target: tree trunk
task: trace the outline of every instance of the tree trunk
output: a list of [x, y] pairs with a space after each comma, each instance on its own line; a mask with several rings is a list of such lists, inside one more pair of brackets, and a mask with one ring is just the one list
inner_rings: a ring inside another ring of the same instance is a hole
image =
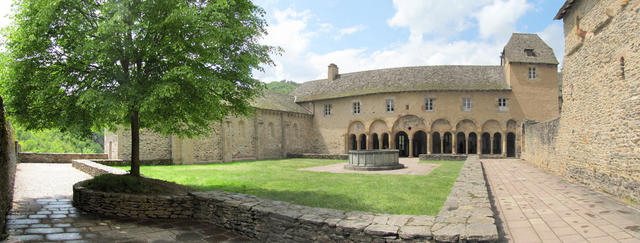
[[139, 139], [139, 115], [137, 110], [133, 110], [131, 116], [131, 150], [132, 148], [131, 155], [131, 168], [130, 172], [132, 176], [140, 177], [140, 162]]

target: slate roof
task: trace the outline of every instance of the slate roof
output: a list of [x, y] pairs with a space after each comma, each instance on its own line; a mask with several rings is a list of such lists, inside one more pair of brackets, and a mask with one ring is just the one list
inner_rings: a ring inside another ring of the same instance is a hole
[[[511, 62], [529, 63], [552, 64], [559, 64], [551, 48], [536, 34], [513, 33], [508, 43], [504, 48], [504, 56]], [[532, 49], [536, 56], [528, 56], [524, 49]]]
[[296, 97], [296, 102], [310, 101], [379, 93], [410, 91], [478, 91], [511, 90], [506, 81], [504, 70], [503, 66], [464, 66], [448, 65], [446, 66], [423, 66], [392, 68], [340, 74], [332, 81], [325, 79], [305, 82], [290, 94]]
[[308, 114], [312, 113], [294, 102], [294, 97], [289, 95], [283, 94], [278, 93], [270, 91], [264, 91], [262, 95], [257, 97], [251, 104], [254, 107], [260, 109], [281, 111], [299, 113]]
[[554, 18], [554, 20], [558, 20], [562, 19], [568, 10], [569, 9], [570, 9], [574, 2], [574, 0], [567, 0], [559, 10]]

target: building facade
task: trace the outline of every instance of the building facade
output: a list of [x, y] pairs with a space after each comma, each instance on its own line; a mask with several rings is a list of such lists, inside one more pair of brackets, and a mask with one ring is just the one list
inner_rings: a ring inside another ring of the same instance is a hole
[[[150, 147], [149, 151], [141, 149], [142, 159], [151, 160], [169, 159], [176, 163], [193, 163], [286, 157], [289, 154], [303, 153], [326, 154], [344, 154], [351, 150], [396, 148], [400, 150], [400, 156], [416, 157], [420, 154], [489, 154], [497, 156], [517, 157], [521, 150], [522, 123], [526, 120], [546, 121], [557, 117], [559, 112], [557, 60], [551, 48], [536, 35], [515, 33], [502, 51], [500, 66], [428, 66], [395, 68], [340, 74], [336, 64], [329, 65], [326, 79], [305, 82], [288, 96], [278, 96], [279, 105], [272, 105], [274, 93], [255, 101], [256, 116], [249, 118], [230, 118], [215, 127], [215, 132], [209, 136], [195, 140], [164, 137], [148, 133], [141, 134], [141, 148]], [[127, 159], [130, 152], [128, 132], [121, 130], [106, 136], [105, 149], [111, 158]]]
[[535, 124], [525, 127], [527, 140], [523, 157], [540, 167], [563, 176], [568, 179], [611, 194], [640, 201], [640, 33], [640, 0], [568, 0], [559, 11], [555, 18], [564, 22], [565, 48], [563, 70], [563, 101], [561, 119], [548, 123]]

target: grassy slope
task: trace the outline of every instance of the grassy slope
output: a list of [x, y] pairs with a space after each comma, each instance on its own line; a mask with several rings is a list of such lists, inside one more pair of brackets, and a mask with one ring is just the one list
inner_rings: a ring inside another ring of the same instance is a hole
[[401, 214], [436, 215], [446, 199], [463, 163], [447, 161], [432, 161], [428, 163], [441, 164], [427, 176], [342, 174], [296, 171], [297, 168], [311, 167], [338, 163], [342, 161], [329, 160], [289, 159], [285, 160], [246, 162], [227, 164], [161, 166], [144, 166], [140, 169], [145, 176], [171, 181], [200, 190], [222, 190], [255, 195], [260, 197], [314, 207], [332, 208], [348, 211], [356, 210], [380, 213]]

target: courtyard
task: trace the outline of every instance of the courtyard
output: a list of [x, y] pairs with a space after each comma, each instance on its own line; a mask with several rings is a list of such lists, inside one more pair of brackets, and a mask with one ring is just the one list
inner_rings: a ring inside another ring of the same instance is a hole
[[[431, 171], [420, 175], [349, 173], [316, 172], [297, 169], [332, 165], [336, 164], [340, 166], [345, 161], [335, 160], [301, 159], [238, 162], [227, 164], [155, 166], [141, 166], [141, 172], [144, 176], [178, 183], [200, 191], [220, 190], [253, 195], [263, 198], [294, 203], [305, 206], [335, 209], [346, 211], [360, 211], [391, 214], [435, 215], [439, 212], [453, 185], [463, 164], [462, 161], [417, 161], [417, 159], [402, 159], [401, 164], [410, 161], [417, 165], [438, 165]], [[125, 170], [129, 167], [119, 167]]]

